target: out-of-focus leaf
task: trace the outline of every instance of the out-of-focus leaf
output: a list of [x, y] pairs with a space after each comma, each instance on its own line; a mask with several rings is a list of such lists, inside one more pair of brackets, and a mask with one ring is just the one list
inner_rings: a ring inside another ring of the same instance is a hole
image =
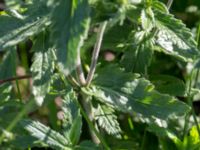
[[44, 143], [53, 148], [58, 149], [70, 149], [70, 143], [69, 139], [68, 139], [57, 132], [53, 130], [48, 127], [37, 121], [26, 120], [22, 120], [24, 121], [21, 121], [22, 126], [34, 137], [40, 140]]
[[190, 110], [189, 106], [182, 102], [168, 95], [161, 94], [153, 89], [154, 87], [149, 81], [143, 78], [136, 78], [133, 74], [129, 73], [125, 73], [121, 70], [115, 67], [108, 66], [100, 71], [99, 70], [98, 75], [94, 81], [92, 86], [86, 88], [82, 88], [83, 92], [90, 95], [95, 97], [96, 99], [113, 107], [121, 111], [132, 114], [135, 112], [139, 113], [147, 117], [157, 117], [165, 120], [169, 117], [173, 115], [180, 116], [184, 115]]
[[3, 79], [1, 80], [5, 79], [10, 78], [15, 76], [15, 71], [13, 70], [16, 70], [15, 65], [17, 62], [16, 63], [17, 54], [15, 49], [10, 49], [10, 51], [9, 51], [5, 54], [3, 59], [0, 65], [0, 69], [1, 73], [0, 74], [0, 79]]
[[0, 105], [4, 102], [9, 100], [11, 94], [12, 86], [8, 84], [2, 84], [4, 85], [0, 85]]
[[74, 69], [77, 65], [77, 56], [78, 52], [82, 45], [85, 38], [86, 38], [89, 26], [90, 19], [89, 18], [89, 8], [88, 1], [86, 0], [79, 0], [75, 1], [69, 0], [68, 1], [64, 0], [59, 0], [61, 1], [56, 1], [54, 5], [56, 6], [53, 12], [52, 18], [51, 33], [52, 31], [51, 40], [56, 50], [57, 61], [61, 71], [67, 75], [68, 73]]
[[35, 146], [39, 147], [43, 145], [41, 141], [40, 141], [36, 138], [28, 135], [23, 135], [25, 136], [18, 136], [12, 141], [11, 142], [14, 146], [20, 149], [25, 149], [29, 147], [33, 147]]
[[167, 75], [152, 75], [150, 78], [150, 79], [155, 86], [155, 89], [162, 93], [164, 93], [175, 96], [185, 96], [186, 92], [186, 88], [184, 82], [181, 80], [175, 77]]
[[39, 1], [41, 2], [30, 4], [28, 7], [28, 11], [22, 14], [21, 14], [16, 11], [14, 16], [11, 14], [1, 15], [0, 18], [1, 22], [0, 23], [0, 50], [2, 50], [8, 47], [13, 46], [26, 39], [40, 32], [48, 25], [49, 25], [49, 10], [45, 2], [43, 2]]
[[77, 98], [74, 92], [72, 91], [70, 91], [70, 92], [66, 94], [63, 100], [63, 104], [62, 109], [64, 113], [63, 128], [64, 128], [63, 131], [64, 135], [70, 140], [73, 145], [76, 145], [78, 143], [80, 136], [82, 132], [81, 133], [82, 123], [82, 118], [80, 113], [80, 109], [77, 106], [75, 101], [77, 101]]
[[75, 148], [75, 150], [99, 150], [100, 148], [96, 145], [90, 141], [84, 141], [79, 144], [81, 145], [77, 145]]
[[31, 70], [33, 78], [33, 94], [38, 105], [41, 105], [47, 93], [49, 92], [50, 88], [50, 84], [51, 76], [53, 75], [54, 67], [54, 54], [53, 50], [49, 47], [49, 41], [48, 35], [44, 34], [46, 33], [41, 33], [37, 38], [33, 46], [32, 50], [35, 52], [34, 57], [34, 61], [31, 67]]

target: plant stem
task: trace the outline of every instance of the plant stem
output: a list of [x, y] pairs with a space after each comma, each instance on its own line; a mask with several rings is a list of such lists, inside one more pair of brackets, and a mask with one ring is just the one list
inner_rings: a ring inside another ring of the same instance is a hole
[[[87, 115], [84, 109], [81, 104], [77, 101], [76, 102], [77, 104], [80, 109], [81, 113], [85, 119], [89, 126], [91, 131], [94, 133], [92, 133], [92, 137], [95, 143], [96, 141], [97, 143], [96, 139], [97, 137], [99, 142], [100, 141], [105, 148], [106, 150], [110, 150], [109, 146], [107, 144], [104, 140], [103, 138], [97, 130], [91, 121], [89, 117], [91, 117], [91, 114], [88, 115], [88, 113]], [[94, 134], [96, 137], [93, 137]], [[86, 101], [82, 102], [85, 103], [85, 102]], [[82, 104], [85, 105], [87, 104]]]
[[[194, 71], [193, 69], [189, 80], [189, 86], [188, 97], [187, 101], [188, 99], [188, 103], [192, 109], [191, 111], [192, 111], [193, 118], [196, 125], [199, 136], [200, 136], [200, 129], [197, 119], [194, 109], [193, 104], [193, 96], [191, 95], [192, 83], [192, 79], [193, 71]], [[198, 75], [197, 73], [196, 75]]]
[[19, 80], [31, 78], [31, 75], [23, 75], [25, 76], [20, 76], [8, 78], [6, 79], [0, 80], [0, 85], [5, 83], [8, 82]]
[[82, 67], [81, 58], [80, 49], [78, 50], [77, 59], [77, 66], [76, 71], [80, 85], [84, 86], [86, 83], [85, 77], [84, 74]]
[[[94, 124], [94, 116], [92, 111], [91, 98], [87, 96], [82, 94], [83, 98], [82, 104], [85, 111], [88, 117], [88, 118], [92, 124], [93, 122]], [[91, 137], [94, 143], [99, 144], [100, 142], [100, 141], [93, 130], [90, 130]]]
[[168, 11], [171, 7], [173, 2], [173, 0], [168, 0], [167, 5]]
[[102, 42], [105, 29], [107, 25], [107, 21], [106, 21], [102, 23], [99, 29], [99, 31], [97, 37], [97, 41], [94, 47], [93, 54], [92, 53], [92, 58], [90, 68], [90, 70], [87, 77], [86, 81], [86, 85], [89, 85], [91, 82], [93, 78], [96, 68], [97, 61], [99, 56], [100, 49]]
[[141, 150], [144, 150], [145, 149], [146, 137], [147, 132], [145, 127], [143, 138], [142, 141]]
[[[93, 124], [90, 120], [88, 116], [92, 117], [91, 116], [89, 112], [89, 116], [88, 113], [87, 115], [81, 104], [76, 100], [75, 102], [76, 104], [80, 109], [81, 113], [87, 122], [90, 128], [98, 139], [106, 149], [107, 150], [109, 150], [110, 149], [106, 142], [105, 142], [103, 138], [96, 129]], [[66, 86], [67, 86], [67, 82], [66, 78], [62, 78], [64, 77], [60, 74], [60, 76], [62, 80], [65, 85]], [[85, 103], [85, 101], [83, 102], [84, 103]], [[87, 104], [85, 104], [83, 104], [85, 105]], [[88, 109], [87, 107], [86, 109]]]

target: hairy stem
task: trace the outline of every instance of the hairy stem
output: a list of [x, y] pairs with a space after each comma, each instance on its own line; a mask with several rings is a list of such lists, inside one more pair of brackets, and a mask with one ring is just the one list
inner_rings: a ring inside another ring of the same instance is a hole
[[92, 53], [92, 58], [90, 68], [90, 70], [87, 77], [86, 81], [86, 85], [89, 85], [91, 82], [93, 78], [96, 68], [96, 66], [99, 55], [101, 44], [102, 44], [103, 36], [107, 23], [107, 21], [106, 21], [102, 23], [99, 29], [99, 31], [97, 37], [97, 41], [94, 47], [93, 54]]
[[0, 85], [5, 83], [8, 82], [19, 80], [31, 78], [31, 75], [23, 75], [25, 76], [20, 76], [8, 78], [6, 79], [0, 80]]

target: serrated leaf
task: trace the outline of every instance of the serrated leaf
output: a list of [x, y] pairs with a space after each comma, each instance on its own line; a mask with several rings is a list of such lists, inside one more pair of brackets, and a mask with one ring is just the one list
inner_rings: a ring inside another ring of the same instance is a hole
[[57, 61], [61, 71], [66, 75], [76, 67], [77, 57], [78, 52], [82, 45], [84, 40], [87, 35], [88, 30], [89, 26], [89, 6], [87, 0], [78, 0], [74, 1], [70, 0], [60, 0], [55, 3], [56, 6], [53, 12], [52, 18], [52, 32], [51, 39], [53, 43], [56, 50]]
[[82, 118], [80, 113], [80, 109], [77, 106], [75, 101], [77, 101], [77, 98], [74, 92], [72, 91], [71, 91], [64, 96], [62, 109], [64, 113], [63, 128], [64, 128], [63, 131], [64, 135], [70, 140], [73, 145], [76, 145], [78, 142], [81, 134], [82, 122]]
[[31, 70], [33, 78], [33, 86], [32, 88], [33, 94], [38, 105], [42, 105], [42, 104], [47, 93], [49, 92], [50, 88], [50, 84], [51, 76], [53, 75], [54, 67], [54, 53], [52, 49], [49, 45], [49, 38], [47, 33], [41, 33], [37, 38], [33, 46], [32, 50], [35, 52], [34, 57], [34, 61], [31, 67]]
[[[2, 50], [8, 47], [13, 46], [24, 40], [25, 40], [30, 37], [37, 34], [43, 30], [48, 24], [49, 26], [49, 11], [45, 3], [43, 2], [39, 2], [41, 3], [36, 3], [32, 4], [28, 7], [28, 11], [22, 14], [16, 11], [14, 12], [17, 13], [13, 16], [12, 14], [2, 15], [0, 17], [1, 22], [0, 23], [0, 50]], [[19, 16], [18, 18], [15, 16]]]
[[141, 73], [143, 74], [147, 72], [147, 67], [150, 65], [153, 54], [153, 47], [152, 42], [150, 39], [149, 41], [145, 41], [145, 42], [140, 44], [135, 47], [136, 46], [128, 47], [130, 48], [126, 51], [125, 52], [121, 62], [122, 66], [128, 71], [132, 72], [132, 71], [137, 73]]
[[135, 112], [139, 113], [147, 117], [155, 117], [160, 118], [164, 120], [173, 115], [180, 116], [184, 115], [190, 110], [189, 106], [182, 102], [168, 95], [159, 93], [153, 89], [153, 85], [147, 80], [143, 78], [136, 78], [133, 74], [129, 73], [125, 73], [121, 70], [115, 67], [110, 66], [103, 69], [99, 72], [97, 77], [94, 81], [93, 85], [89, 88], [85, 88], [81, 89], [87, 94], [94, 96], [98, 100], [111, 106], [123, 112], [132, 114]]
[[152, 4], [152, 6], [153, 8], [158, 10], [159, 11], [163, 12], [164, 13], [169, 13], [168, 9], [165, 4], [157, 0], [154, 0]]
[[183, 24], [181, 20], [176, 19], [173, 15], [164, 13], [160, 11], [154, 11], [156, 20], [156, 27], [158, 28], [157, 41], [156, 41], [158, 45], [162, 48], [165, 53], [178, 57], [184, 60], [185, 61], [190, 61], [194, 59], [199, 53], [197, 47], [197, 45], [190, 30]]
[[114, 110], [112, 108], [108, 107], [105, 105], [98, 105], [98, 106], [94, 113], [95, 113], [95, 120], [97, 120], [99, 126], [104, 129], [107, 133], [114, 136], [118, 138], [121, 138], [121, 129], [119, 124], [117, 120], [117, 116], [114, 114]]
[[34, 137], [40, 140], [44, 143], [53, 148], [58, 149], [64, 149], [62, 150], [70, 149], [70, 144], [69, 139], [67, 139], [59, 133], [53, 130], [39, 122], [38, 121], [24, 120], [25, 121], [21, 121], [22, 126]]

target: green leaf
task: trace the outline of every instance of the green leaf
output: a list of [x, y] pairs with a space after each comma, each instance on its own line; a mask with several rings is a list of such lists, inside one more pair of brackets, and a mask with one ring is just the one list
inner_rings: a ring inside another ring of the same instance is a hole
[[22, 14], [16, 11], [12, 11], [14, 12], [14, 15], [10, 14], [2, 15], [0, 17], [1, 22], [0, 23], [0, 50], [2, 50], [8, 47], [13, 46], [19, 43], [20, 42], [25, 40], [32, 36], [37, 34], [42, 31], [45, 27], [49, 25], [49, 11], [45, 3], [43, 2], [40, 2], [31, 4], [27, 7], [28, 11], [26, 11]]
[[32, 50], [35, 52], [34, 57], [34, 61], [31, 67], [31, 70], [33, 78], [33, 89], [32, 87], [33, 94], [38, 105], [40, 105], [42, 104], [47, 93], [49, 92], [50, 88], [50, 84], [51, 76], [53, 75], [54, 67], [54, 53], [52, 49], [52, 48], [49, 47], [49, 38], [47, 33], [41, 33], [37, 38], [35, 42], [34, 43]]
[[[125, 24], [124, 22], [124, 24], [120, 26], [121, 25], [116, 25], [114, 26], [105, 33], [104, 38], [102, 42], [102, 46], [101, 49], [104, 50], [121, 51], [122, 51], [124, 46], [125, 46], [126, 43], [127, 45], [127, 38], [129, 35], [132, 28], [133, 27], [128, 24]], [[92, 46], [93, 46], [95, 42], [94, 42], [89, 45]]]
[[75, 148], [75, 150], [99, 150], [100, 148], [96, 145], [90, 141], [84, 141], [79, 144], [81, 145], [77, 145]]
[[117, 116], [114, 114], [114, 110], [111, 108], [105, 105], [98, 105], [97, 110], [96, 108], [94, 112], [95, 114], [95, 120], [97, 120], [99, 126], [104, 129], [107, 133], [114, 136], [118, 138], [121, 138], [121, 129], [119, 124], [117, 120]]
[[28, 147], [40, 147], [42, 144], [42, 142], [38, 140], [37, 139], [37, 138], [27, 135], [23, 135], [25, 136], [17, 136], [12, 142], [11, 140], [11, 144], [20, 149], [26, 149]]
[[155, 20], [153, 11], [152, 11], [151, 7], [149, 7], [147, 8], [142, 10], [141, 13], [141, 17], [140, 15], [141, 21], [141, 25], [144, 31], [145, 30], [146, 32], [150, 32], [153, 28], [155, 26], [154, 23], [155, 25]]
[[182, 142], [173, 132], [166, 128], [158, 126], [159, 125], [152, 124], [146, 129], [149, 131], [154, 133], [158, 136], [164, 138], [162, 137], [167, 137], [172, 140], [175, 144], [180, 145]]
[[74, 92], [72, 91], [71, 91], [64, 96], [64, 97], [62, 109], [64, 113], [63, 128], [64, 128], [63, 131], [64, 135], [70, 140], [73, 145], [76, 145], [78, 142], [81, 134], [82, 122], [82, 118], [80, 113], [80, 109], [77, 106], [75, 101], [77, 101], [77, 98]]
[[82, 45], [85, 38], [86, 38], [89, 26], [90, 19], [89, 18], [89, 6], [87, 0], [75, 0], [77, 1], [71, 0], [59, 0], [61, 1], [56, 1], [54, 5], [56, 5], [55, 9], [54, 9], [52, 17], [52, 21], [51, 32], [52, 32], [51, 39], [53, 43], [56, 50], [56, 54], [58, 63], [58, 65], [63, 73], [67, 74], [74, 69], [77, 65], [77, 55]]
[[158, 10], [159, 11], [163, 12], [164, 13], [169, 13], [168, 9], [165, 4], [157, 0], [154, 0], [152, 4], [152, 6], [153, 8]]
[[15, 65], [17, 62], [16, 57], [17, 59], [17, 54], [15, 49], [10, 49], [10, 51], [6, 52], [0, 65], [0, 71], [1, 71], [0, 75], [0, 79], [3, 79], [1, 80], [9, 78], [14, 77], [16, 73], [15, 72], [16, 68], [15, 66], [17, 65]]
[[9, 8], [15, 9], [19, 9], [20, 8], [20, 4], [21, 5], [24, 3], [23, 0], [5, 0], [5, 5]]
[[0, 105], [4, 102], [9, 100], [11, 96], [11, 94], [12, 86], [8, 84], [2, 84], [4, 85], [0, 85]]
[[153, 54], [153, 47], [151, 39], [136, 46], [129, 47], [127, 51], [125, 51], [124, 55], [121, 61], [122, 66], [126, 69], [126, 71], [132, 72], [133, 71], [137, 73], [143, 73], [141, 74], [147, 73], [147, 67], [150, 65]]
[[154, 11], [156, 20], [156, 27], [158, 28], [157, 41], [156, 41], [158, 45], [162, 48], [165, 53], [178, 57], [184, 60], [185, 61], [190, 61], [194, 59], [199, 53], [197, 47], [197, 45], [190, 30], [179, 20], [175, 18], [174, 17], [173, 15], [169, 14], [163, 13], [160, 11]]
[[44, 143], [53, 148], [58, 149], [65, 149], [69, 148], [70, 150], [70, 144], [69, 139], [66, 138], [59, 133], [53, 130], [39, 122], [38, 121], [24, 120], [25, 121], [21, 121], [22, 126], [34, 137], [35, 137], [40, 140]]
[[167, 75], [152, 75], [150, 78], [150, 79], [155, 86], [156, 90], [157, 90], [162, 93], [164, 93], [175, 96], [185, 96], [186, 92], [186, 88], [184, 82], [181, 80], [175, 77]]
[[154, 86], [147, 80], [143, 78], [136, 78], [133, 74], [129, 73], [125, 73], [121, 70], [115, 67], [110, 66], [105, 68], [98, 72], [98, 75], [94, 81], [92, 86], [88, 88], [82, 88], [83, 92], [89, 95], [93, 96], [98, 100], [119, 110], [123, 112], [132, 114], [135, 112], [139, 113], [147, 117], [155, 117], [163, 119], [167, 119], [169, 117], [173, 115], [180, 116], [184, 115], [191, 109], [186, 104], [168, 95], [161, 94], [153, 89]]

